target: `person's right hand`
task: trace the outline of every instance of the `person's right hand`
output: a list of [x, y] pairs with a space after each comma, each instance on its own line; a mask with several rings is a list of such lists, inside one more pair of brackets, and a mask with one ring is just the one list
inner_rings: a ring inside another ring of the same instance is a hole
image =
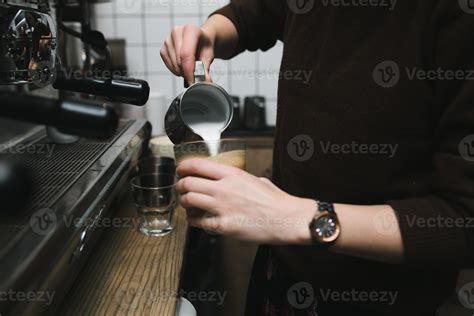
[[159, 52], [168, 69], [178, 76], [183, 76], [188, 84], [194, 83], [194, 71], [196, 59], [203, 61], [206, 69], [206, 80], [211, 81], [209, 74], [209, 69], [211, 64], [214, 59], [214, 51], [215, 35], [211, 35], [203, 29], [193, 24], [189, 24], [184, 26], [177, 26], [173, 28], [171, 34], [165, 41], [163, 46]]

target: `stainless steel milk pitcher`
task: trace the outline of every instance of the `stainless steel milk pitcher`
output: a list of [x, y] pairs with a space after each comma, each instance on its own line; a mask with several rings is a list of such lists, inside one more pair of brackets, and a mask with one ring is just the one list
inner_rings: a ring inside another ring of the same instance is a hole
[[206, 124], [211, 123], [213, 127], [219, 135], [227, 128], [231, 121], [233, 116], [233, 103], [231, 98], [227, 92], [223, 88], [216, 84], [205, 81], [205, 69], [202, 61], [196, 61], [194, 75], [195, 79], [195, 83], [190, 86], [181, 94], [173, 100], [165, 116], [165, 129], [168, 136], [174, 144], [180, 144], [186, 142], [203, 140], [203, 136], [198, 133], [194, 127], [200, 124]]

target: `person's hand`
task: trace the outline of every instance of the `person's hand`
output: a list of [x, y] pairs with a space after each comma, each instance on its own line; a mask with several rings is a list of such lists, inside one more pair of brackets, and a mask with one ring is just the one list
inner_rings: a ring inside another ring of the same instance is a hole
[[188, 84], [194, 83], [194, 71], [196, 58], [203, 61], [206, 68], [206, 80], [211, 81], [209, 74], [209, 68], [214, 58], [214, 52], [215, 34], [209, 31], [194, 25], [190, 24], [183, 26], [177, 26], [173, 28], [171, 34], [165, 41], [160, 51], [160, 54], [168, 69], [178, 76], [183, 76]]
[[180, 163], [177, 169], [178, 175], [182, 178], [178, 182], [176, 188], [181, 195], [180, 200], [181, 205], [186, 209], [197, 208], [204, 210], [203, 215], [188, 211], [188, 225], [244, 240], [270, 244], [310, 244], [309, 224], [316, 212], [316, 201], [295, 197], [284, 192], [267, 179], [256, 177], [239, 169], [219, 164], [211, 161], [200, 159], [191, 159]]

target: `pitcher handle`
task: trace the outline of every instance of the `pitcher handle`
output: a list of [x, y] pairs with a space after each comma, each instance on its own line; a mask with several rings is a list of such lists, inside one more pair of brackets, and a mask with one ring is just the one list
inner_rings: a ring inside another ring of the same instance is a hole
[[204, 64], [201, 60], [197, 60], [195, 63], [195, 68], [194, 75], [195, 83], [200, 82], [204, 82], [206, 79], [206, 73]]
[[[195, 83], [200, 82], [205, 82], [206, 80], [206, 75], [204, 63], [200, 60], [197, 60], [195, 63], [194, 77], [194, 81]], [[185, 79], [184, 81], [184, 88], [189, 88], [190, 85], [189, 84]]]

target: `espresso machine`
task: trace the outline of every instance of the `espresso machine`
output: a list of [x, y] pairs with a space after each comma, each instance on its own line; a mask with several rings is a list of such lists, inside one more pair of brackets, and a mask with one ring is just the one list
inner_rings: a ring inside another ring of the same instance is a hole
[[[137, 120], [119, 120], [116, 109], [117, 103], [144, 105], [148, 100], [149, 86], [145, 81], [122, 76], [109, 71], [112, 53], [102, 33], [90, 29], [90, 0], [46, 0], [10, 1], [0, 0], [0, 315], [29, 315], [54, 314], [100, 236], [101, 230], [97, 223], [105, 217], [111, 217], [128, 185], [129, 180], [140, 156], [147, 150], [152, 128], [148, 122]], [[85, 56], [79, 69], [68, 66], [66, 42], [72, 38], [80, 41]], [[55, 294], [52, 302], [29, 299], [18, 299], [30, 293]], [[71, 29], [66, 21], [74, 15], [80, 29]]]

